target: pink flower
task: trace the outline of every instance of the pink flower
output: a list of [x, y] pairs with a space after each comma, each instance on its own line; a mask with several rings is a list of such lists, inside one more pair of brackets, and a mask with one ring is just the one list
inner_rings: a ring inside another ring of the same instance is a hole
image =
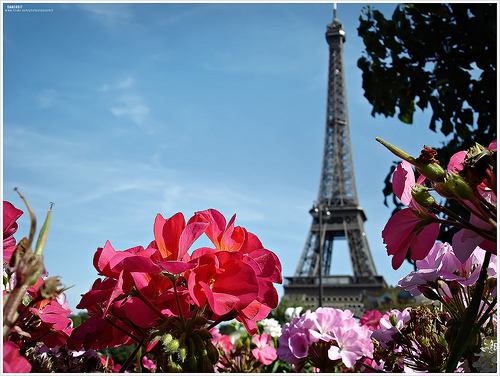
[[142, 359], [142, 363], [143, 367], [151, 371], [156, 369], [156, 364], [150, 359], [145, 356]]
[[308, 311], [300, 317], [294, 319], [283, 328], [282, 335], [279, 339], [279, 346], [277, 352], [279, 358], [285, 360], [294, 367], [295, 371], [301, 371], [304, 362], [301, 360], [311, 360], [314, 367], [314, 357], [309, 358], [310, 347], [315, 343], [322, 341], [329, 345], [328, 356], [329, 360], [337, 360], [341, 359], [345, 366], [351, 368], [360, 358], [373, 356], [373, 344], [370, 338], [372, 331], [357, 324], [352, 312], [348, 310], [340, 310], [328, 307], [319, 308], [314, 312]]
[[218, 328], [215, 327], [209, 330], [212, 335], [212, 337], [211, 341], [215, 347], [220, 347], [225, 353], [229, 353], [234, 347], [229, 336], [230, 335], [221, 334]]
[[393, 175], [393, 191], [403, 204], [407, 205], [408, 209], [403, 209], [392, 216], [387, 223], [382, 233], [383, 240], [386, 245], [388, 255], [393, 255], [392, 264], [393, 269], [398, 269], [402, 264], [410, 250], [410, 256], [412, 260], [420, 260], [424, 258], [430, 250], [436, 239], [439, 232], [439, 224], [433, 222], [434, 215], [430, 213], [413, 199], [412, 192], [412, 187], [423, 182], [425, 177], [421, 174], [416, 183], [412, 166], [408, 161], [402, 161], [397, 167]]
[[311, 322], [309, 325], [309, 334], [312, 342], [317, 342], [320, 340], [327, 342], [335, 338], [332, 335], [332, 329], [336, 327], [341, 323], [351, 328], [356, 324], [354, 320], [350, 320], [354, 316], [349, 310], [343, 311], [326, 307], [319, 307], [310, 318]]
[[[401, 311], [396, 309], [392, 309], [383, 316], [380, 321], [380, 328], [372, 333], [372, 337], [380, 343], [382, 347], [387, 348], [386, 342], [389, 342], [392, 338], [393, 334], [397, 332], [396, 328], [400, 329], [411, 319], [410, 312], [411, 308], [409, 307]], [[393, 316], [393, 320], [397, 325], [393, 325], [390, 321], [390, 316]]]
[[328, 351], [328, 355], [329, 359], [334, 360], [341, 359], [345, 366], [349, 368], [355, 365], [357, 359], [360, 359], [362, 356], [362, 348], [361, 343], [358, 339], [358, 332], [354, 330], [350, 330], [342, 327], [339, 327], [334, 330], [335, 332], [335, 338], [337, 345], [332, 345]]
[[382, 232], [382, 236], [387, 248], [388, 255], [393, 255], [392, 264], [393, 269], [398, 269], [402, 264], [406, 257], [408, 250], [410, 250], [411, 259], [418, 260], [424, 259], [432, 247], [436, 239], [439, 232], [439, 224], [424, 220], [416, 214], [414, 210], [408, 208], [400, 211], [395, 214], [390, 218]]
[[16, 247], [16, 241], [13, 235], [18, 229], [17, 219], [24, 213], [18, 209], [8, 201], [3, 201], [3, 261], [9, 264], [12, 254]]
[[419, 286], [423, 286], [427, 284], [427, 282], [434, 282], [438, 280], [442, 266], [443, 260], [446, 254], [451, 253], [451, 246], [446, 243], [436, 242], [425, 258], [416, 262], [417, 271], [410, 272], [407, 276], [399, 280], [398, 286], [409, 292], [413, 296], [419, 296], [422, 292]]
[[280, 359], [285, 360], [289, 364], [293, 366], [296, 372], [300, 372], [302, 367], [301, 360], [307, 356], [311, 342], [308, 335], [309, 328], [312, 323], [312, 320], [308, 320], [310, 315], [312, 314], [310, 310], [307, 310], [304, 314], [299, 317], [295, 317], [283, 327], [281, 335], [278, 340], [279, 345], [277, 350], [277, 354]]
[[26, 358], [20, 355], [19, 350], [19, 346], [13, 342], [9, 341], [3, 342], [3, 372], [8, 373], [29, 373], [32, 367]]
[[415, 176], [412, 165], [408, 162], [404, 160], [397, 166], [392, 176], [393, 191], [400, 200], [404, 204], [410, 208], [425, 211], [413, 198], [411, 189], [417, 184], [422, 184], [426, 176], [420, 175], [416, 182], [415, 180]]
[[[473, 250], [477, 247], [479, 247], [491, 253], [496, 254], [497, 247], [496, 243], [485, 239], [474, 231], [467, 229], [462, 229], [453, 236], [452, 243], [456, 255], [461, 262], [465, 262], [470, 256]], [[478, 228], [488, 230], [493, 229], [492, 225], [480, 219], [472, 213], [468, 222]]]
[[265, 365], [269, 365], [277, 358], [276, 349], [269, 345], [271, 338], [267, 333], [263, 333], [261, 336], [257, 334], [252, 337], [252, 342], [257, 345], [257, 348], [252, 349], [252, 353], [256, 359]]
[[[408, 291], [414, 296], [420, 295], [425, 286], [430, 282], [435, 282], [440, 279], [447, 282], [455, 281], [464, 286], [470, 286], [476, 283], [484, 259], [485, 251], [478, 247], [474, 251], [470, 257], [463, 263], [459, 260], [455, 253], [453, 248], [447, 243], [436, 242], [426, 258], [415, 262], [418, 270], [410, 273], [398, 282], [398, 286]], [[494, 269], [496, 265], [496, 256], [492, 255], [490, 265], [491, 274], [495, 274]], [[443, 292], [448, 293], [448, 289], [445, 284]]]
[[359, 322], [359, 325], [364, 326], [368, 328], [373, 331], [379, 328], [380, 324], [379, 325], [380, 319], [384, 316], [377, 310], [371, 310], [364, 313]]

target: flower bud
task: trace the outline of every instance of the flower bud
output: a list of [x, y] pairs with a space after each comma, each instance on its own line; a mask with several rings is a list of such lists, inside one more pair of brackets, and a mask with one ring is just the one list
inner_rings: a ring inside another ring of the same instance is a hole
[[219, 358], [219, 353], [217, 349], [212, 343], [211, 341], [207, 341], [206, 344], [206, 348], [208, 356], [212, 364], [216, 364]]
[[427, 178], [435, 182], [440, 182], [444, 181], [446, 174], [445, 170], [440, 166], [434, 158], [435, 152], [431, 149], [425, 146], [419, 158], [415, 158], [411, 156], [407, 153], [382, 139], [376, 136], [376, 140], [382, 144], [394, 154], [399, 157], [407, 161], [416, 167], [419, 172]]
[[188, 350], [186, 345], [184, 344], [179, 347], [178, 351], [181, 362], [184, 362], [186, 359], [187, 354]]
[[446, 174], [445, 170], [437, 163], [431, 163], [425, 164], [421, 163], [415, 164], [416, 167], [419, 172], [427, 178], [432, 181], [436, 182], [440, 182], [444, 181]]
[[455, 194], [459, 198], [466, 200], [472, 199], [473, 195], [473, 191], [464, 179], [459, 175], [453, 172], [452, 172], [447, 175], [444, 182], [447, 188]]
[[394, 314], [390, 314], [389, 317], [389, 321], [395, 328], [397, 325], [397, 316]]
[[165, 335], [162, 340], [162, 344], [165, 346], [169, 346], [168, 345], [173, 339], [173, 338], [172, 334], [169, 333], [165, 334]]
[[455, 194], [453, 190], [451, 190], [445, 182], [440, 182], [433, 184], [433, 187], [437, 193], [441, 196], [445, 198], [451, 198], [455, 197]]
[[208, 319], [203, 316], [196, 316], [195, 320], [195, 324], [201, 326], [205, 325], [208, 321]]
[[179, 347], [180, 345], [179, 340], [175, 339], [171, 340], [165, 347], [164, 345], [164, 350], [166, 353], [170, 353], [176, 351]]
[[439, 297], [435, 291], [429, 287], [425, 286], [418, 286], [419, 291], [427, 298], [433, 300], [439, 300]]
[[423, 207], [427, 208], [432, 207], [435, 202], [435, 200], [433, 196], [428, 192], [428, 188], [425, 187], [419, 184], [417, 184], [411, 188], [412, 194], [413, 199], [420, 205]]
[[212, 334], [206, 329], [202, 329], [196, 332], [200, 337], [202, 340], [206, 340], [211, 339], [213, 338]]
[[62, 283], [61, 282], [57, 276], [46, 278], [40, 287], [38, 291], [38, 294], [41, 298], [46, 299], [52, 299], [53, 297], [58, 295], [63, 291], [61, 287], [62, 287]]

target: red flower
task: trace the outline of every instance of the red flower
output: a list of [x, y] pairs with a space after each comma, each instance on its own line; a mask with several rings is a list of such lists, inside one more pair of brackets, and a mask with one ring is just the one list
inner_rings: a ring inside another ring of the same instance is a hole
[[[90, 311], [89, 314], [93, 314], [89, 318], [76, 328], [73, 331], [67, 342], [69, 348], [75, 350], [87, 349], [101, 350], [107, 348], [116, 347], [122, 345], [132, 345], [135, 341], [131, 336], [139, 333], [136, 333], [120, 320], [114, 320], [114, 325], [94, 312]], [[127, 330], [129, 334], [123, 333]]]
[[[241, 227], [234, 227], [235, 215], [226, 226], [225, 218], [217, 211], [212, 209], [197, 213], [186, 223], [183, 215], [179, 213], [167, 219], [158, 214], [153, 228], [154, 239], [146, 249], [139, 246], [123, 251], [115, 251], [108, 240], [103, 248], [99, 248], [94, 256], [94, 265], [99, 274], [105, 276], [105, 280], [98, 279], [87, 294], [83, 295], [77, 308], [86, 308], [92, 317], [74, 331], [69, 341], [74, 348], [103, 348], [141, 340], [152, 330], [134, 330], [138, 328], [150, 329], [159, 326], [161, 321], [173, 316], [181, 317], [188, 320], [195, 314], [202, 312], [206, 319], [213, 321], [224, 317], [237, 317], [253, 334], [256, 330], [255, 322], [266, 317], [278, 303], [277, 292], [272, 283], [281, 283], [281, 265], [275, 254], [263, 248], [258, 238]], [[188, 250], [204, 232], [214, 244], [215, 248], [199, 248], [189, 255]], [[194, 306], [204, 308], [199, 311]], [[117, 337], [117, 329], [122, 332]], [[130, 331], [130, 336], [122, 335]]]
[[[241, 286], [240, 291], [234, 289], [230, 295], [234, 297], [230, 299], [227, 294], [223, 296], [225, 300], [224, 305], [226, 311], [234, 303], [233, 309], [239, 312], [237, 320], [243, 322], [251, 335], [257, 331], [255, 322], [266, 317], [272, 308], [276, 307], [278, 303], [278, 296], [273, 283], [282, 283], [281, 265], [276, 255], [263, 247], [259, 239], [253, 234], [238, 226], [234, 227], [235, 217], [234, 215], [227, 225], [223, 215], [213, 209], [204, 211], [198, 212], [190, 219], [189, 223], [201, 221], [210, 223], [205, 232], [216, 248], [201, 248], [192, 253], [192, 262], [197, 257], [207, 254], [217, 255], [227, 253], [242, 256], [241, 261], [252, 269], [258, 284], [257, 296], [250, 302], [243, 306], [236, 303], [235, 296], [242, 293], [244, 288], [250, 287], [241, 285], [242, 277], [234, 276], [232, 283]], [[202, 278], [197, 278], [196, 283], [207, 284]], [[190, 292], [198, 291], [190, 284]], [[214, 305], [217, 304], [218, 296], [214, 300]], [[252, 275], [249, 270], [245, 268], [248, 275]], [[195, 273], [196, 268], [189, 273]], [[196, 282], [191, 278], [190, 283]], [[247, 291], [253, 291], [253, 287]]]
[[197, 222], [190, 223], [186, 226], [184, 217], [182, 213], [177, 213], [177, 214], [168, 219], [164, 219], [160, 214], [157, 215], [154, 226], [154, 234], [156, 246], [159, 250], [163, 259], [163, 260], [178, 261], [183, 260], [188, 250], [197, 238], [203, 234], [209, 224]]
[[216, 252], [214, 249], [213, 253], [204, 253], [200, 257], [196, 257], [198, 251], [193, 252], [193, 260], [198, 260], [198, 265], [187, 273], [188, 286], [190, 294], [196, 305], [203, 307], [207, 301], [213, 312], [217, 315], [222, 316], [234, 310], [240, 310], [245, 308], [257, 297], [259, 290], [259, 283], [254, 269], [246, 263], [242, 254], [238, 252], [230, 252], [224, 251]]

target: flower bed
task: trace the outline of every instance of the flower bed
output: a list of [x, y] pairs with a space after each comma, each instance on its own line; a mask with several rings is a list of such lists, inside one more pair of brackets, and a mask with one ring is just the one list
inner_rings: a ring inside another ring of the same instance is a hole
[[[401, 279], [398, 285], [415, 297], [423, 294], [424, 304], [399, 310], [369, 311], [359, 320], [348, 310], [321, 307], [314, 311], [291, 307], [281, 316], [277, 313], [278, 299], [275, 284], [282, 282], [281, 265], [276, 255], [264, 247], [256, 235], [235, 224], [235, 215], [229, 221], [215, 209], [196, 212], [188, 221], [180, 212], [166, 219], [158, 213], [153, 225], [154, 240], [149, 244], [117, 252], [108, 241], [96, 251], [92, 263], [100, 275], [76, 307], [88, 311], [89, 318], [74, 328], [60, 277], [49, 277], [43, 265], [42, 254], [51, 219], [50, 209], [35, 244], [35, 217], [26, 199], [21, 195], [32, 221], [29, 237], [17, 241], [14, 237], [22, 211], [7, 201], [3, 202], [3, 242], [4, 300], [3, 368], [4, 372], [189, 372], [421, 372], [496, 372], [497, 307], [496, 208], [496, 140], [486, 148], [479, 145], [454, 155], [445, 171], [434, 158], [435, 152], [426, 146], [417, 159], [385, 141], [377, 140], [403, 160], [393, 174], [393, 191], [406, 207], [391, 217], [381, 234], [395, 270], [408, 258], [415, 261], [416, 270]], [[107, 350], [131, 345], [133, 349], [121, 365], [104, 355]], [[456, 228], [451, 244], [436, 241], [441, 226]], [[463, 217], [438, 201], [444, 199], [457, 201], [469, 214]], [[194, 242], [205, 235], [213, 245], [191, 250]]]

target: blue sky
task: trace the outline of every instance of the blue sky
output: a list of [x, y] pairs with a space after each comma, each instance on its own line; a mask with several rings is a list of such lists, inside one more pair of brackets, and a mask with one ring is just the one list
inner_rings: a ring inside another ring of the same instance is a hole
[[[117, 251], [150, 243], [156, 213], [168, 217], [180, 211], [188, 218], [196, 211], [214, 207], [229, 219], [236, 212], [237, 224], [258, 235], [265, 247], [275, 252], [282, 262], [284, 276], [293, 276], [312, 221], [308, 212], [318, 193], [325, 125], [328, 48], [324, 34], [333, 17], [333, 3], [161, 3], [145, 4], [55, 3], [3, 3], [3, 199], [24, 210], [24, 205], [12, 188], [18, 187], [30, 202], [41, 224], [51, 202], [55, 203], [50, 231], [44, 255], [49, 275], [60, 275], [67, 286], [76, 285], [66, 293], [73, 308], [98, 276], [92, 265], [93, 253], [109, 239]], [[417, 156], [423, 145], [440, 146], [445, 137], [428, 129], [429, 111], [415, 115], [414, 125], [405, 125], [394, 119], [371, 115], [371, 106], [363, 96], [361, 73], [356, 64], [363, 51], [362, 39], [357, 36], [358, 16], [365, 3], [338, 3], [338, 16], [347, 34], [344, 53], [352, 147], [358, 198], [368, 218], [365, 228], [377, 270], [393, 286], [412, 269], [407, 265], [393, 272], [380, 235], [392, 209], [383, 206], [382, 183], [395, 157], [374, 140], [378, 135]], [[343, 274], [350, 269], [342, 243], [334, 248], [334, 274]], [[22, 217], [16, 239], [28, 235], [28, 215]], [[375, 3], [374, 7], [390, 16], [397, 4]], [[5, 12], [9, 4], [23, 4], [23, 8], [47, 11]]]

